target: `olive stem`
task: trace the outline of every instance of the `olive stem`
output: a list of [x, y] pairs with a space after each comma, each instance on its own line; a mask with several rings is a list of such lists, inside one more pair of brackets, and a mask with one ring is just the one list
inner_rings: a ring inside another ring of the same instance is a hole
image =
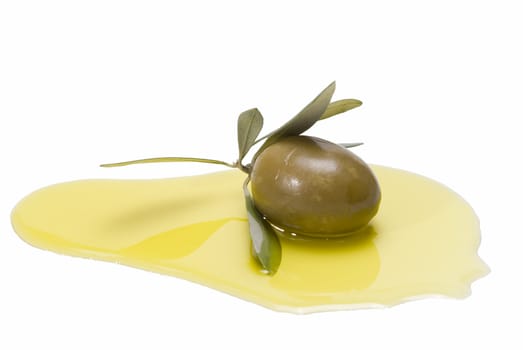
[[268, 134], [256, 140], [253, 144], [253, 146], [262, 141], [263, 140], [264, 140], [270, 136], [270, 134]]
[[236, 168], [245, 173], [248, 175], [250, 175], [251, 171], [251, 166], [250, 164], [244, 165], [240, 162], [242, 161], [237, 160], [236, 162], [232, 164], [232, 167]]

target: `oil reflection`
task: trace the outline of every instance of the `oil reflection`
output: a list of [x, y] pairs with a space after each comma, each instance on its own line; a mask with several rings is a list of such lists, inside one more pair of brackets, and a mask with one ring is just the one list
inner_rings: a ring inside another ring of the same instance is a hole
[[381, 263], [379, 253], [373, 241], [377, 234], [373, 226], [368, 226], [356, 234], [340, 239], [318, 240], [294, 240], [286, 238], [282, 238], [283, 259], [279, 270], [276, 275], [272, 277], [270, 282], [273, 287], [284, 290], [296, 292], [303, 295], [311, 296], [317, 293], [319, 297], [342, 291], [361, 290], [371, 285], [378, 275]]
[[194, 252], [210, 238], [217, 230], [228, 222], [232, 220], [231, 218], [227, 218], [218, 220], [202, 222], [173, 229], [159, 234], [153, 235], [135, 245], [125, 248], [119, 252], [123, 256], [152, 261], [165, 260], [175, 260], [181, 258]]

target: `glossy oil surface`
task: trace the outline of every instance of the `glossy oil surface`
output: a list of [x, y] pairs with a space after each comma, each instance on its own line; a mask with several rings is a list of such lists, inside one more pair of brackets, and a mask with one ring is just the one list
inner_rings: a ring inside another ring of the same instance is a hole
[[472, 282], [488, 273], [489, 269], [477, 255], [480, 238], [479, 222], [470, 206], [458, 195], [439, 183], [409, 172], [378, 166], [372, 166], [383, 190], [380, 210], [367, 229], [344, 240], [318, 241], [282, 240], [282, 263], [276, 275], [268, 276], [259, 272], [250, 255], [250, 244], [241, 186], [245, 176], [237, 170], [183, 178], [151, 180], [85, 180], [59, 184], [41, 189], [24, 198], [12, 211], [12, 225], [23, 240], [36, 247], [64, 254], [121, 263], [143, 269], [188, 279], [272, 309], [298, 313], [388, 305], [432, 295], [463, 298], [469, 295]]

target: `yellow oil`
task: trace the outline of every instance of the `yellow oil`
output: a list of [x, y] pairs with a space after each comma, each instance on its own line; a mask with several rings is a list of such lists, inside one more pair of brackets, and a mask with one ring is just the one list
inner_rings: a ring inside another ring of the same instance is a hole
[[309, 241], [282, 239], [282, 262], [279, 270], [273, 277], [261, 273], [250, 255], [250, 242], [241, 185], [245, 175], [237, 170], [183, 178], [148, 180], [85, 180], [60, 184], [41, 189], [24, 198], [12, 211], [12, 226], [22, 239], [34, 246], [59, 253], [120, 263], [197, 282], [238, 297], [276, 310], [300, 313], [394, 304], [430, 295], [464, 298], [469, 295], [472, 282], [488, 273], [488, 268], [477, 255], [480, 233], [478, 220], [470, 206], [458, 195], [439, 183], [409, 172], [378, 166], [372, 167], [381, 184], [383, 198], [379, 212], [365, 231], [343, 240]]

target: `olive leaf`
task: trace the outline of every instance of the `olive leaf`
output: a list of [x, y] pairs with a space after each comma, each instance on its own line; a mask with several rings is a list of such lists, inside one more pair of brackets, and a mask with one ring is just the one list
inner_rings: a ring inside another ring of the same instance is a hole
[[239, 157], [238, 162], [241, 162], [250, 149], [253, 145], [263, 126], [263, 117], [257, 108], [255, 108], [245, 111], [239, 115], [237, 125], [237, 132], [239, 152]]
[[320, 119], [326, 119], [338, 114], [340, 114], [352, 109], [353, 109], [362, 105], [362, 102], [356, 99], [343, 99], [330, 103], [325, 111], [322, 115]]
[[152, 158], [135, 160], [115, 163], [102, 164], [101, 167], [114, 167], [125, 166], [133, 164], [153, 163], [172, 162], [196, 162], [216, 164], [223, 165], [230, 167], [234, 167], [234, 165], [223, 161], [211, 159], [198, 158], [186, 157], [160, 157], [158, 158]]
[[243, 189], [245, 200], [250, 234], [252, 246], [252, 252], [255, 259], [267, 273], [271, 275], [275, 274], [278, 269], [281, 262], [281, 258], [282, 254], [280, 241], [272, 227], [264, 218], [255, 206], [247, 186], [250, 180], [248, 176], [243, 185]]
[[326, 110], [334, 93], [336, 85], [333, 81], [311, 102], [294, 117], [282, 126], [276, 130], [256, 141], [256, 142], [267, 139], [257, 152], [254, 158], [256, 158], [265, 148], [274, 143], [281, 138], [287, 136], [299, 135], [314, 125], [322, 116]]
[[361, 142], [357, 142], [359, 143], [339, 143], [339, 145], [345, 148], [351, 148], [356, 147], [364, 144]]

